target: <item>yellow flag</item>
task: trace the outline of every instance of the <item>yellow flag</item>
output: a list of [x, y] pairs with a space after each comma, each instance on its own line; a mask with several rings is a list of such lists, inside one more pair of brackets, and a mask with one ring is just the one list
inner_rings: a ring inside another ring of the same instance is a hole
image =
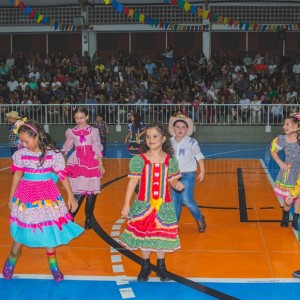
[[42, 21], [43, 17], [43, 15], [39, 15], [39, 17], [38, 17], [36, 22], [39, 23]]
[[186, 12], [190, 11], [191, 5], [190, 3], [186, 2], [184, 4], [184, 8], [185, 12]]

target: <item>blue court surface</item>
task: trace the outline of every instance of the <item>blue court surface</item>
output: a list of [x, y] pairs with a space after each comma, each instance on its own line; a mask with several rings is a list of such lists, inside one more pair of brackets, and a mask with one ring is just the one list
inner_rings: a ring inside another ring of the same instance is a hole
[[[98, 300], [138, 299], [149, 300], [170, 299], [174, 300], [215, 299], [270, 300], [296, 300], [300, 299], [299, 293], [300, 281], [292, 278], [271, 279], [219, 279], [190, 278], [183, 282], [161, 282], [152, 278], [147, 282], [137, 282], [136, 278], [102, 277], [72, 276], [67, 276], [63, 282], [55, 283], [49, 275], [40, 276], [34, 275], [18, 275], [9, 282], [0, 277], [0, 300]], [[271, 178], [274, 179], [278, 171], [276, 163], [271, 159], [269, 151], [269, 144], [204, 144], [200, 146], [207, 159], [232, 158], [259, 159], [263, 161]], [[107, 158], [130, 158], [126, 145], [115, 143], [107, 146]], [[0, 144], [0, 157], [9, 157], [9, 152], [6, 146]]]

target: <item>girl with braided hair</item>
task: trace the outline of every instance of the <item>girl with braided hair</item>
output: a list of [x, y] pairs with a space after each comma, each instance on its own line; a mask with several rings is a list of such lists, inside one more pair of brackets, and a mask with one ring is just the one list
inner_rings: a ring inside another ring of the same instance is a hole
[[[284, 134], [276, 137], [271, 144], [271, 155], [280, 168], [280, 169], [275, 182], [274, 189], [276, 196], [284, 202], [284, 204], [280, 226], [283, 227], [288, 227], [291, 204], [287, 204], [286, 199], [294, 188], [300, 171], [300, 144], [299, 135], [300, 133], [299, 128], [300, 114], [293, 114], [285, 118], [283, 126]], [[297, 231], [298, 226], [300, 199], [297, 199], [294, 203], [294, 214], [292, 222], [292, 227]], [[283, 150], [286, 158], [283, 161], [279, 156], [279, 152]]]
[[83, 232], [83, 228], [72, 222], [72, 217], [67, 208], [55, 181], [59, 178], [67, 194], [68, 198], [67, 204], [71, 212], [75, 211], [78, 205], [73, 195], [65, 170], [65, 162], [63, 154], [60, 152], [52, 138], [46, 133], [42, 125], [34, 121], [29, 120], [22, 123], [18, 129], [18, 136], [23, 147], [14, 153], [12, 157], [13, 161], [11, 168], [14, 172], [8, 205], [11, 211], [10, 218], [10, 229], [13, 241], [10, 253], [6, 261], [2, 271], [3, 277], [8, 280], [12, 278], [16, 263], [21, 253], [23, 245], [30, 247], [45, 247], [51, 272], [56, 282], [62, 281], [65, 277], [58, 267], [56, 258], [55, 247], [63, 244], [67, 244], [73, 239], [77, 237]]

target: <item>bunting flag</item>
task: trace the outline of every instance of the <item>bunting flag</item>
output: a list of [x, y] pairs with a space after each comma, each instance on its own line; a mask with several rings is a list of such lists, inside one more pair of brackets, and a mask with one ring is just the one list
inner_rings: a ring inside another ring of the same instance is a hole
[[55, 30], [66, 31], [81, 31], [83, 27], [79, 26], [75, 26], [74, 24], [63, 24], [59, 22], [59, 21], [43, 15], [35, 10], [35, 9], [28, 6], [21, 0], [9, 0], [9, 3], [13, 6], [17, 8], [17, 7], [22, 11], [23, 11], [28, 18], [35, 21], [37, 24], [41, 24], [48, 25]]
[[[248, 30], [259, 31], [275, 31], [279, 32], [284, 30], [285, 31], [298, 31], [300, 28], [300, 24], [295, 23], [291, 24], [282, 24], [278, 25], [270, 24], [259, 24], [252, 22], [245, 22], [241, 20], [236, 20], [228, 18], [223, 16], [217, 15], [191, 4], [189, 2], [181, 0], [164, 0], [164, 4], [175, 5], [182, 9], [186, 12], [190, 12], [194, 15], [201, 17], [206, 20], [209, 20], [220, 25], [225, 25], [229, 27], [233, 27], [248, 31]], [[109, 2], [109, 0], [106, 1]]]
[[[149, 16], [146, 16], [142, 13], [122, 4], [115, 0], [103, 0], [105, 5], [110, 5], [116, 12], [121, 13], [130, 18], [136, 21], [154, 28], [159, 28], [164, 30], [168, 30], [184, 32], [190, 32], [205, 31], [209, 29], [209, 25], [198, 24], [196, 25], [185, 25], [173, 24], [169, 22], [162, 20], [156, 19]], [[212, 15], [200, 9], [195, 6], [192, 6], [188, 3], [182, 0], [164, 0], [164, 4], [178, 5], [183, 8], [187, 12], [192, 9], [195, 14], [201, 15], [204, 13], [209, 17]]]

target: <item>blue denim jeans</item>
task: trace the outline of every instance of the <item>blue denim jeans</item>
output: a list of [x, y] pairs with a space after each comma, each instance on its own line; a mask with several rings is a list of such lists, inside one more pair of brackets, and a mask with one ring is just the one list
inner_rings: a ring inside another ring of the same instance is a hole
[[181, 212], [182, 210], [182, 206], [183, 204], [187, 207], [194, 218], [197, 222], [201, 220], [202, 218], [201, 212], [194, 198], [194, 190], [196, 173], [194, 172], [188, 172], [186, 173], [182, 173], [182, 178], [181, 176], [180, 181], [184, 184], [185, 188], [183, 191], [179, 192], [173, 189], [172, 190], [172, 198], [174, 205], [178, 222], [180, 219]]

